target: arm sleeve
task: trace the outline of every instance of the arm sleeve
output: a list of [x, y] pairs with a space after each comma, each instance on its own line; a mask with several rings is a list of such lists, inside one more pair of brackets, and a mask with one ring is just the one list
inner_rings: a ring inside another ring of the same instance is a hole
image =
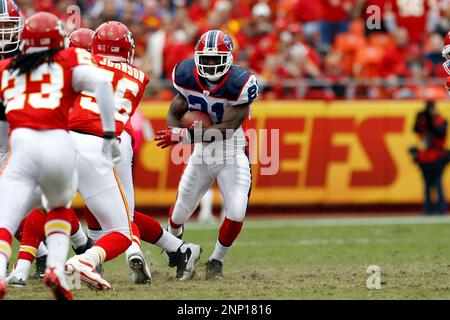
[[260, 89], [257, 79], [255, 75], [251, 75], [245, 84], [242, 88], [238, 99], [234, 102], [229, 104], [232, 106], [245, 105], [250, 104], [259, 97]]
[[95, 66], [91, 65], [79, 65], [73, 69], [72, 84], [74, 90], [78, 92], [85, 91], [89, 91], [94, 93], [100, 110], [102, 124], [104, 132], [116, 132], [114, 113], [115, 113], [114, 106], [114, 94], [113, 87], [110, 81], [102, 77]]
[[6, 154], [8, 151], [8, 144], [9, 138], [8, 140], [9, 127], [9, 123], [3, 120], [0, 120], [0, 154]]

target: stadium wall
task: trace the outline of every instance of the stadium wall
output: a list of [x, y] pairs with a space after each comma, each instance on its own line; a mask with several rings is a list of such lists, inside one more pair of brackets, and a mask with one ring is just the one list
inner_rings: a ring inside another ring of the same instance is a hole
[[[420, 142], [412, 130], [416, 114], [424, 105], [423, 101], [345, 101], [339, 102], [263, 101], [254, 104], [251, 125], [258, 134], [265, 133], [259, 129], [268, 129], [268, 134], [261, 136], [252, 143], [251, 160], [262, 160], [252, 166], [253, 184], [251, 204], [257, 206], [300, 206], [323, 205], [327, 206], [352, 205], [406, 205], [420, 203], [422, 199], [422, 184], [420, 172], [408, 153], [408, 148]], [[169, 206], [174, 202], [179, 179], [185, 165], [169, 162], [171, 150], [160, 150], [153, 140], [145, 143], [135, 158], [135, 171], [136, 205], [140, 207]], [[146, 118], [150, 120], [155, 131], [164, 128], [168, 102], [146, 102], [141, 106]], [[279, 129], [279, 171], [274, 175], [264, 175], [262, 171], [277, 167], [276, 144], [268, 142], [268, 153], [257, 144], [276, 138], [277, 132], [269, 129]], [[450, 101], [437, 102], [438, 109], [450, 120]], [[444, 181], [447, 195], [450, 199], [450, 171], [446, 171]], [[262, 166], [261, 161], [267, 163], [268, 158], [260, 155], [269, 154], [272, 162]], [[220, 195], [216, 193], [216, 203], [220, 203]], [[79, 198], [76, 203], [81, 204]]]

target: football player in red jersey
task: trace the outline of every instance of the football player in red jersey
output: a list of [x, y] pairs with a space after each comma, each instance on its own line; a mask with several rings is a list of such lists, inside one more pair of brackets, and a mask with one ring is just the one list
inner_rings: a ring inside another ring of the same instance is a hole
[[95, 32], [95, 31], [88, 28], [79, 28], [71, 33], [69, 36], [69, 47], [80, 48], [82, 48], [90, 52], [91, 52], [92, 48], [92, 42]]
[[[177, 199], [169, 215], [169, 231], [176, 236], [182, 236], [184, 226], [198, 205], [201, 198], [217, 178], [226, 209], [226, 216], [221, 226], [215, 248], [206, 265], [206, 279], [222, 279], [223, 262], [227, 253], [241, 231], [246, 212], [251, 185], [251, 173], [247, 150], [247, 140], [245, 134], [245, 128], [249, 119], [252, 102], [258, 98], [259, 87], [255, 76], [250, 72], [233, 64], [233, 43], [229, 36], [218, 30], [211, 30], [202, 35], [197, 44], [195, 51], [195, 58], [182, 61], [174, 68], [173, 77], [174, 88], [179, 92], [172, 102], [167, 117], [168, 129], [157, 132], [158, 146], [164, 148], [181, 142], [186, 144], [195, 143], [193, 152], [183, 174], [179, 185]], [[181, 119], [189, 110], [202, 111], [210, 116], [215, 125], [200, 130], [201, 137], [194, 137], [194, 129], [182, 128]], [[169, 266], [173, 264], [169, 253]]]
[[[132, 224], [133, 236], [133, 242], [126, 252], [127, 262], [132, 271], [132, 278], [135, 284], [149, 283], [151, 279], [151, 274], [140, 247], [140, 239], [159, 246], [164, 250], [176, 253], [179, 263], [177, 274], [177, 279], [193, 272], [185, 261], [184, 256], [191, 245], [185, 244], [179, 239], [162, 229], [158, 221], [146, 215], [135, 211]], [[121, 136], [122, 161], [117, 167], [117, 173], [123, 187], [130, 213], [134, 211], [134, 194], [131, 169], [132, 153], [132, 129], [130, 121], [128, 121]], [[38, 212], [30, 215], [26, 220], [23, 236], [25, 240], [31, 239], [22, 243], [17, 266], [30, 265], [34, 258], [30, 253], [35, 251], [38, 243], [44, 238], [43, 229], [44, 223], [42, 215]], [[76, 31], [69, 36], [69, 46], [90, 49], [92, 42], [90, 29], [83, 28]], [[97, 241], [104, 233], [101, 226], [86, 206], [85, 213], [90, 235]], [[76, 99], [75, 108], [80, 112], [72, 118], [79, 124], [81, 114], [87, 113], [87, 127], [91, 126], [91, 121], [99, 121], [98, 114], [89, 114], [93, 111], [82, 110], [80, 103], [83, 99]], [[25, 286], [29, 268], [19, 268], [20, 272], [13, 271], [10, 275], [12, 285], [19, 286]], [[122, 24], [116, 23], [121, 28], [111, 36], [116, 41], [121, 41], [120, 33], [127, 39], [129, 31]], [[81, 253], [74, 247], [75, 253], [80, 254], [86, 252], [86, 244]], [[96, 45], [103, 45], [102, 41], [97, 38]], [[72, 226], [78, 226], [78, 222], [72, 221]], [[117, 77], [120, 78], [121, 73], [117, 71]], [[84, 95], [85, 98], [90, 97], [90, 95]], [[191, 262], [195, 256], [187, 261]], [[114, 83], [116, 87], [118, 79]], [[137, 99], [136, 107], [140, 99]], [[76, 220], [74, 213], [72, 218]], [[127, 57], [127, 61], [132, 60]], [[73, 237], [71, 239], [74, 245]]]
[[[21, 33], [23, 26], [23, 20], [21, 10], [13, 0], [0, 0], [0, 61], [14, 56], [17, 53], [20, 41]], [[2, 165], [8, 156], [8, 140], [9, 125], [5, 118], [1, 116], [0, 121], [0, 165]], [[33, 276], [33, 278], [43, 277], [45, 271], [47, 250], [44, 244], [42, 242], [34, 254], [38, 260], [36, 264], [36, 272]], [[23, 224], [21, 226], [16, 234], [16, 238], [20, 241]]]
[[[88, 224], [90, 237], [96, 240], [111, 230], [115, 230], [112, 225], [111, 212], [120, 208], [120, 203], [114, 203], [111, 191], [113, 180], [119, 185], [122, 198], [121, 209], [125, 211], [124, 217], [128, 216], [133, 233], [133, 242], [126, 252], [126, 257], [129, 265], [133, 272], [133, 279], [135, 283], [145, 283], [151, 281], [151, 275], [140, 248], [139, 235], [148, 242], [153, 243], [175, 254], [178, 258], [177, 278], [182, 278], [194, 272], [194, 262], [198, 259], [200, 252], [200, 246], [192, 244], [186, 244], [162, 229], [157, 221], [145, 215], [137, 213], [134, 217], [134, 192], [131, 166], [133, 154], [130, 118], [134, 113], [139, 104], [148, 83], [148, 78], [143, 72], [132, 65], [134, 54], [134, 41], [131, 33], [126, 26], [119, 22], [111, 21], [105, 23], [98, 27], [94, 35], [92, 51], [96, 62], [105, 77], [111, 81], [115, 90], [116, 126], [116, 134], [120, 136], [122, 155], [122, 161], [114, 168], [107, 172], [105, 166], [90, 156], [91, 146], [102, 133], [98, 108], [94, 97], [91, 92], [84, 92], [75, 100], [74, 107], [70, 117], [70, 126], [71, 134], [76, 142], [78, 151], [81, 155], [78, 170], [80, 178], [79, 190], [87, 206], [85, 213]], [[84, 254], [73, 257], [67, 263], [67, 267], [81, 270], [87, 266], [92, 270], [105, 260], [105, 254], [96, 249], [101, 239], [95, 243], [94, 248], [87, 250]], [[81, 273], [82, 278], [85, 282], [93, 281]], [[116, 241], [117, 252], [121, 254], [119, 247]]]
[[76, 190], [76, 170], [77, 156], [73, 141], [68, 133], [69, 125], [68, 121], [71, 102], [78, 92], [89, 89], [94, 89], [101, 110], [104, 134], [101, 148], [105, 161], [112, 164], [120, 153], [119, 144], [115, 134], [114, 114], [111, 107], [113, 91], [112, 84], [100, 76], [90, 54], [82, 49], [64, 49], [65, 36], [62, 22], [54, 14], [39, 12], [25, 21], [19, 55], [0, 62], [0, 97], [5, 107], [4, 111], [11, 128], [10, 140], [11, 152], [0, 181], [0, 204], [2, 208], [0, 215], [0, 299], [8, 292], [5, 280], [6, 268], [11, 251], [12, 236], [27, 213], [26, 209], [34, 197], [36, 186], [40, 187], [45, 198], [46, 216], [45, 232], [48, 249], [47, 268], [44, 278], [45, 283], [52, 291], [56, 299], [73, 299], [64, 275], [64, 266], [68, 252], [70, 231], [71, 226], [69, 209]]
[[450, 31], [449, 31], [446, 36], [444, 40], [444, 46], [442, 52], [443, 57], [447, 60], [443, 63], [444, 69], [445, 69], [449, 76], [446, 79], [446, 83], [445, 85], [447, 90], [450, 96]]
[[[0, 60], [3, 60], [13, 56], [16, 54], [19, 46], [21, 33], [23, 25], [23, 21], [21, 12], [19, 8], [13, 0], [0, 0]], [[3, 139], [0, 139], [0, 165], [2, 165], [8, 156], [8, 138], [9, 126], [5, 118], [0, 118], [0, 135]]]
[[[44, 228], [46, 221], [46, 215], [40, 207], [31, 211], [21, 224], [17, 233], [16, 237], [20, 244], [17, 261], [14, 265], [13, 269], [6, 279], [9, 286], [16, 287], [26, 287], [31, 266], [36, 258], [36, 271], [30, 278], [37, 280], [42, 278], [45, 274], [47, 250], [45, 244], [42, 242], [45, 238]], [[73, 249], [78, 254], [84, 253], [88, 249], [92, 247], [93, 243], [92, 239], [88, 238], [84, 232], [82, 227], [76, 216], [74, 211], [72, 211], [71, 224], [71, 235], [70, 237]], [[85, 28], [81, 28], [69, 34], [69, 47], [80, 48], [84, 49], [90, 52], [92, 45], [92, 38], [95, 31]], [[37, 190], [36, 200], [41, 199], [41, 191]]]

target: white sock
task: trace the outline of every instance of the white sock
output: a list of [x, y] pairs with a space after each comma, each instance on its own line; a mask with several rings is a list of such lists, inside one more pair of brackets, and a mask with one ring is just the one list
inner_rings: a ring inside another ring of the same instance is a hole
[[0, 255], [0, 280], [1, 280], [5, 279], [7, 270], [8, 260], [5, 255], [1, 254]]
[[98, 241], [104, 234], [103, 235], [103, 230], [94, 230], [88, 229], [88, 235], [94, 242], [94, 243]]
[[31, 266], [31, 262], [27, 260], [23, 259], [19, 259], [14, 269], [17, 272], [23, 273], [27, 275], [25, 276], [28, 276], [30, 271]]
[[86, 245], [88, 239], [81, 226], [81, 224], [79, 224], [79, 228], [77, 232], [73, 235], [70, 238], [71, 242], [75, 248], [78, 248]]
[[231, 247], [226, 247], [220, 244], [221, 243], [217, 240], [214, 251], [210, 257], [209, 260], [215, 259], [220, 261], [223, 262], [226, 255]]
[[48, 255], [48, 251], [46, 246], [45, 246], [44, 242], [41, 242], [38, 247], [37, 253], [36, 254], [36, 258], [39, 258], [43, 256]]
[[[163, 229], [163, 233], [159, 240], [155, 243], [155, 245], [168, 252], [176, 252], [180, 247], [183, 243], [183, 241], [175, 236], [174, 236], [172, 232], [170, 233]], [[179, 228], [180, 230], [183, 228]], [[170, 230], [170, 225], [169, 228]]]
[[207, 218], [213, 216], [213, 204], [214, 194], [213, 189], [209, 189], [200, 200], [200, 207], [199, 218]]
[[47, 236], [46, 240], [48, 251], [47, 263], [47, 267], [54, 267], [58, 268], [64, 266], [65, 262], [66, 262], [67, 256], [69, 250], [70, 242], [70, 237], [66, 234], [58, 233], [54, 233]]
[[137, 243], [133, 241], [131, 245], [130, 245], [126, 251], [126, 258], [128, 259], [129, 256], [136, 253], [140, 253], [142, 254], [141, 248]]
[[176, 237], [180, 236], [183, 232], [183, 227], [177, 228], [173, 228], [169, 223], [168, 229], [169, 233], [175, 236]]
[[86, 258], [87, 258], [88, 262], [92, 264], [94, 268], [103, 263], [105, 258], [106, 258], [106, 253], [103, 248], [96, 246], [93, 247], [89, 249], [82, 255], [79, 257]]

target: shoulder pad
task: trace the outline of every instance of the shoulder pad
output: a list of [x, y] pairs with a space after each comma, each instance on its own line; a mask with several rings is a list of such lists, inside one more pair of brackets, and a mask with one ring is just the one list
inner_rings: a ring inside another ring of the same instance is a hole
[[173, 82], [179, 87], [185, 89], [202, 92], [202, 90], [199, 86], [195, 78], [194, 72], [195, 64], [194, 59], [188, 59], [182, 61], [176, 65], [173, 75]]
[[244, 87], [248, 81], [251, 76], [251, 72], [235, 65], [230, 68], [230, 72], [226, 82], [220, 90], [213, 94], [213, 96], [222, 96], [229, 100], [236, 101], [238, 100], [241, 94]]

